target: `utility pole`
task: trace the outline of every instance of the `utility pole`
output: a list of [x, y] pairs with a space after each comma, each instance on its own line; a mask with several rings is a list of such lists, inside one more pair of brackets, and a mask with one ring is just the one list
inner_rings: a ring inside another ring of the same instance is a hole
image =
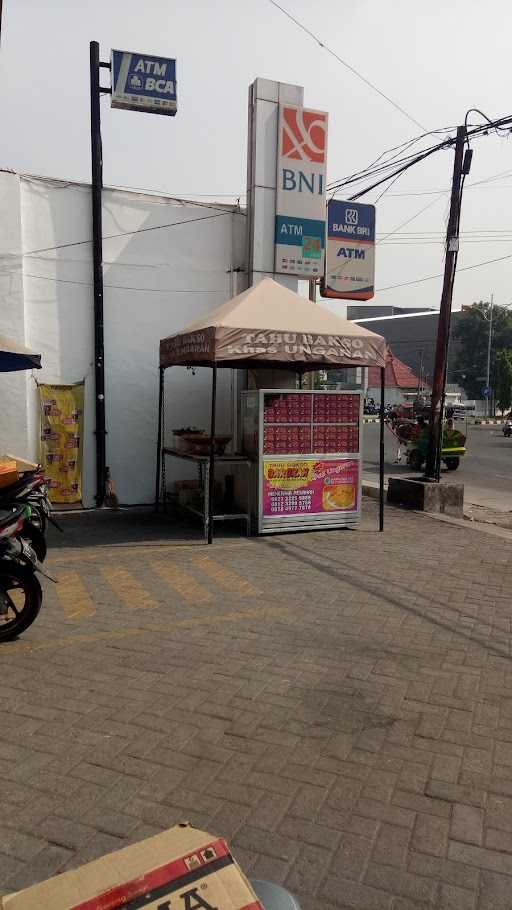
[[96, 462], [96, 504], [99, 509], [104, 504], [106, 484], [106, 435], [105, 412], [104, 334], [102, 243], [102, 190], [103, 186], [100, 105], [100, 95], [112, 91], [100, 86], [100, 67], [111, 69], [109, 64], [100, 62], [98, 41], [90, 41], [90, 93], [92, 189], [93, 277], [94, 321], [95, 408]]
[[[493, 293], [490, 297], [489, 333], [488, 336], [487, 362], [486, 375], [486, 390], [490, 389], [490, 368], [491, 356], [492, 338], [493, 316], [493, 307], [494, 303], [493, 298]], [[486, 398], [486, 417], [489, 417], [490, 405], [490, 396], [488, 391], [487, 390]]]
[[422, 393], [423, 387], [423, 378], [422, 380], [423, 372], [423, 348], [419, 352], [419, 372], [418, 379], [417, 398], [419, 399]]
[[431, 409], [429, 429], [429, 441], [426, 462], [426, 477], [439, 481], [440, 471], [440, 451], [442, 443], [442, 404], [444, 398], [453, 288], [459, 242], [458, 235], [461, 200], [461, 184], [463, 173], [468, 173], [471, 160], [470, 150], [464, 157], [464, 144], [466, 136], [466, 127], [458, 126], [456, 137], [449, 220], [447, 229], [444, 277], [439, 317], [431, 401]]

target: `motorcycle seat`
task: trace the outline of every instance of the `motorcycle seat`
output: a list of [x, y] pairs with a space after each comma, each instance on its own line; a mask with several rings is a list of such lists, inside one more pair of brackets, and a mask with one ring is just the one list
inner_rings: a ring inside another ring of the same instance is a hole
[[39, 472], [33, 471], [35, 472], [27, 472], [12, 484], [0, 488], [0, 503], [7, 501], [15, 497], [26, 488], [28, 488], [33, 481], [35, 476]]

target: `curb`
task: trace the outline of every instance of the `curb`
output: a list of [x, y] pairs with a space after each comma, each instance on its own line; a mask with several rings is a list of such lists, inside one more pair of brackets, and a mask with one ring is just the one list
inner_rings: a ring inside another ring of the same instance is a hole
[[[379, 483], [374, 483], [362, 482], [361, 489], [363, 496], [374, 499], [379, 499]], [[385, 483], [385, 491], [387, 490], [387, 486]]]
[[507, 421], [503, 419], [488, 420], [484, 419], [480, 420], [476, 419], [471, 422], [475, 425], [504, 425]]
[[[457, 518], [439, 513], [433, 513], [424, 511], [410, 510], [405, 510], [414, 514], [456, 526], [486, 534], [512, 542], [512, 531], [487, 522], [479, 522], [465, 515], [464, 518]], [[362, 495], [375, 500], [379, 500], [379, 482], [363, 481], [361, 487]], [[389, 508], [403, 510], [400, 506], [393, 503], [388, 503], [385, 496], [385, 509]], [[385, 492], [387, 495], [387, 484], [385, 484]], [[472, 505], [470, 502], [465, 505]]]

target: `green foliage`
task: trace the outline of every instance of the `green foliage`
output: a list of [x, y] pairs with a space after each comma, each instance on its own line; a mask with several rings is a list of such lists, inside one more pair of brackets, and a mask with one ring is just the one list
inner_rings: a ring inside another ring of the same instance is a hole
[[[457, 321], [454, 336], [458, 343], [458, 351], [456, 359], [457, 380], [470, 399], [482, 399], [482, 389], [485, 384], [489, 330], [490, 305], [480, 301], [463, 310]], [[494, 390], [496, 384], [497, 351], [512, 349], [512, 314], [509, 309], [495, 305], [493, 309], [493, 323], [492, 338], [490, 384]]]
[[498, 408], [503, 412], [508, 411], [512, 403], [512, 350], [508, 349], [504, 349], [497, 352], [496, 357], [496, 376], [495, 395]]

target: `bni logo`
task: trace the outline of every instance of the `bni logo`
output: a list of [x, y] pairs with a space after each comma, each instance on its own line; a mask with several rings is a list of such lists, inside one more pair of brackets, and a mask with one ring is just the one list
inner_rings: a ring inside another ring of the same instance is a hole
[[327, 114], [293, 107], [283, 107], [281, 146], [283, 157], [316, 163], [324, 163], [326, 151], [326, 132]]

